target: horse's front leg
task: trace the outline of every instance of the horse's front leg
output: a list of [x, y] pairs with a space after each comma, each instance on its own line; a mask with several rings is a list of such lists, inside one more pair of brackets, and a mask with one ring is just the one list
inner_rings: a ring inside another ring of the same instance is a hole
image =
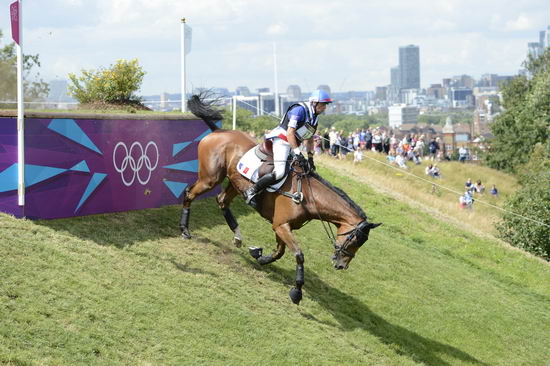
[[290, 290], [289, 296], [294, 304], [299, 304], [302, 298], [302, 287], [304, 284], [304, 255], [299, 247], [288, 223], [287, 223], [274, 228], [276, 233], [278, 238], [279, 238], [294, 252], [296, 260], [296, 278], [295, 282], [296, 286]]

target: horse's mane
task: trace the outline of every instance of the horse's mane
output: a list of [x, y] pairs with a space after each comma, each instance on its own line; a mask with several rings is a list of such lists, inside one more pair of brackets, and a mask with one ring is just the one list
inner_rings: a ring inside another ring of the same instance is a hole
[[214, 109], [213, 106], [216, 105], [217, 99], [207, 101], [212, 95], [208, 92], [203, 92], [193, 95], [187, 102], [187, 106], [192, 113], [203, 120], [209, 127], [213, 131], [219, 129], [215, 123], [223, 119], [223, 117], [219, 110]]
[[310, 171], [309, 175], [317, 180], [326, 186], [333, 191], [339, 196], [346, 202], [348, 203], [351, 208], [355, 210], [358, 215], [364, 220], [367, 220], [367, 217], [363, 210], [347, 195], [344, 191], [339, 188], [334, 186], [323, 178], [317, 173], [314, 171]]

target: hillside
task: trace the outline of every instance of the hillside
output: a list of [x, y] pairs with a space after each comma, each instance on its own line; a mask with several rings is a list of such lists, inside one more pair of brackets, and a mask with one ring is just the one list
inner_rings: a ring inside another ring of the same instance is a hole
[[549, 365], [547, 336], [550, 332], [550, 266], [487, 236], [481, 236], [402, 201], [376, 191], [347, 174], [343, 164], [343, 174], [321, 167], [319, 173], [352, 196], [372, 220], [385, 223], [373, 232], [346, 272], [336, 272], [330, 264], [331, 248], [319, 222], [312, 222], [296, 233], [305, 255], [305, 275], [304, 298], [298, 307], [289, 302], [288, 291], [293, 282], [295, 263], [291, 255], [263, 268], [250, 259], [245, 246], [254, 245], [274, 249], [274, 236], [268, 224], [237, 199], [233, 207], [245, 239], [243, 249], [231, 246], [231, 234], [213, 198], [194, 202], [190, 226], [195, 239], [183, 242], [178, 236], [179, 207], [174, 207], [61, 220], [31, 222], [0, 214], [0, 364], [12, 365], [166, 365], [218, 364], [223, 365]]
[[[424, 170], [430, 162], [426, 159], [419, 165], [415, 165], [411, 162], [407, 163], [408, 169], [404, 170], [395, 166], [389, 167], [387, 163], [386, 155], [370, 152], [364, 155], [363, 161], [354, 165], [350, 153], [345, 160], [332, 159], [326, 155], [316, 158], [331, 169], [335, 169], [359, 183], [365, 183], [378, 192], [407, 203], [423, 211], [481, 235], [492, 237], [497, 233], [493, 225], [500, 220], [500, 213], [498, 209], [508, 197], [517, 190], [519, 186], [514, 176], [486, 167], [474, 164], [463, 164], [456, 161], [435, 162], [441, 170], [441, 179], [435, 179], [426, 175]], [[464, 210], [459, 208], [458, 197], [464, 193], [464, 184], [469, 177], [475, 183], [479, 178], [486, 187], [486, 192], [481, 195], [474, 195], [475, 201], [472, 210]], [[493, 183], [499, 189], [499, 198], [492, 197], [489, 191]]]

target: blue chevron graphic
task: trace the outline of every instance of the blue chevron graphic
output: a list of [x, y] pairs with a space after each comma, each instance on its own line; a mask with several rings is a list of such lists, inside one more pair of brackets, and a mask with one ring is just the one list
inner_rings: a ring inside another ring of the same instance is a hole
[[81, 199], [74, 212], [76, 213], [82, 205], [89, 197], [95, 190], [105, 178], [107, 175], [103, 173], [94, 173]]
[[210, 133], [212, 132], [210, 131], [212, 130], [208, 129], [206, 131], [201, 134], [201, 135], [194, 139], [195, 142], [199, 141], [203, 138]]
[[61, 174], [69, 170], [65, 169], [51, 167], [25, 164], [25, 185], [28, 187], [40, 182], [44, 181], [48, 179]]
[[75, 165], [68, 170], [73, 171], [85, 172], [90, 173], [90, 171], [86, 161], [83, 160]]
[[184, 142], [182, 143], [178, 143], [173, 145], [173, 157], [178, 153], [187, 147], [192, 142]]
[[0, 173], [0, 192], [5, 192], [17, 189], [18, 179], [18, 163], [15, 163]]
[[164, 181], [165, 185], [169, 188], [176, 198], [179, 198], [184, 190], [188, 185], [187, 183], [178, 182], [170, 181]]
[[73, 119], [53, 119], [48, 126], [48, 128], [60, 134], [77, 143], [102, 155], [104, 154], [100, 151], [97, 147], [78, 125]]
[[[28, 187], [56, 176], [68, 171], [75, 171], [90, 172], [87, 165], [84, 160], [70, 169], [66, 169], [28, 164], [25, 165], [25, 186]], [[1, 173], [0, 171], [0, 192], [5, 192], [17, 189], [18, 179], [18, 163], [15, 163]]]
[[178, 170], [193, 172], [198, 172], [198, 160], [191, 160], [193, 161], [188, 161], [174, 164], [166, 166], [164, 166], [164, 168]]

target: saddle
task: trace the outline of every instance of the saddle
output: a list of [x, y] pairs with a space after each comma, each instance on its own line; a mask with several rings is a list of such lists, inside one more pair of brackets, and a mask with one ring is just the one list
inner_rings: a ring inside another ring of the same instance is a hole
[[254, 152], [258, 158], [263, 162], [258, 169], [258, 179], [265, 175], [272, 172], [274, 168], [273, 147], [272, 140], [266, 140], [264, 139], [262, 143], [259, 144], [255, 147]]
[[[246, 178], [253, 182], [255, 182], [264, 175], [272, 172], [274, 168], [273, 146], [271, 140], [264, 140], [263, 142], [250, 149], [239, 161], [237, 164], [237, 170]], [[301, 183], [301, 175], [297, 183], [297, 190], [295, 193], [285, 192], [279, 190], [289, 176], [290, 166], [293, 157], [289, 156], [287, 160], [284, 177], [266, 189], [270, 192], [277, 192], [290, 198], [296, 203], [300, 203], [303, 199]]]

